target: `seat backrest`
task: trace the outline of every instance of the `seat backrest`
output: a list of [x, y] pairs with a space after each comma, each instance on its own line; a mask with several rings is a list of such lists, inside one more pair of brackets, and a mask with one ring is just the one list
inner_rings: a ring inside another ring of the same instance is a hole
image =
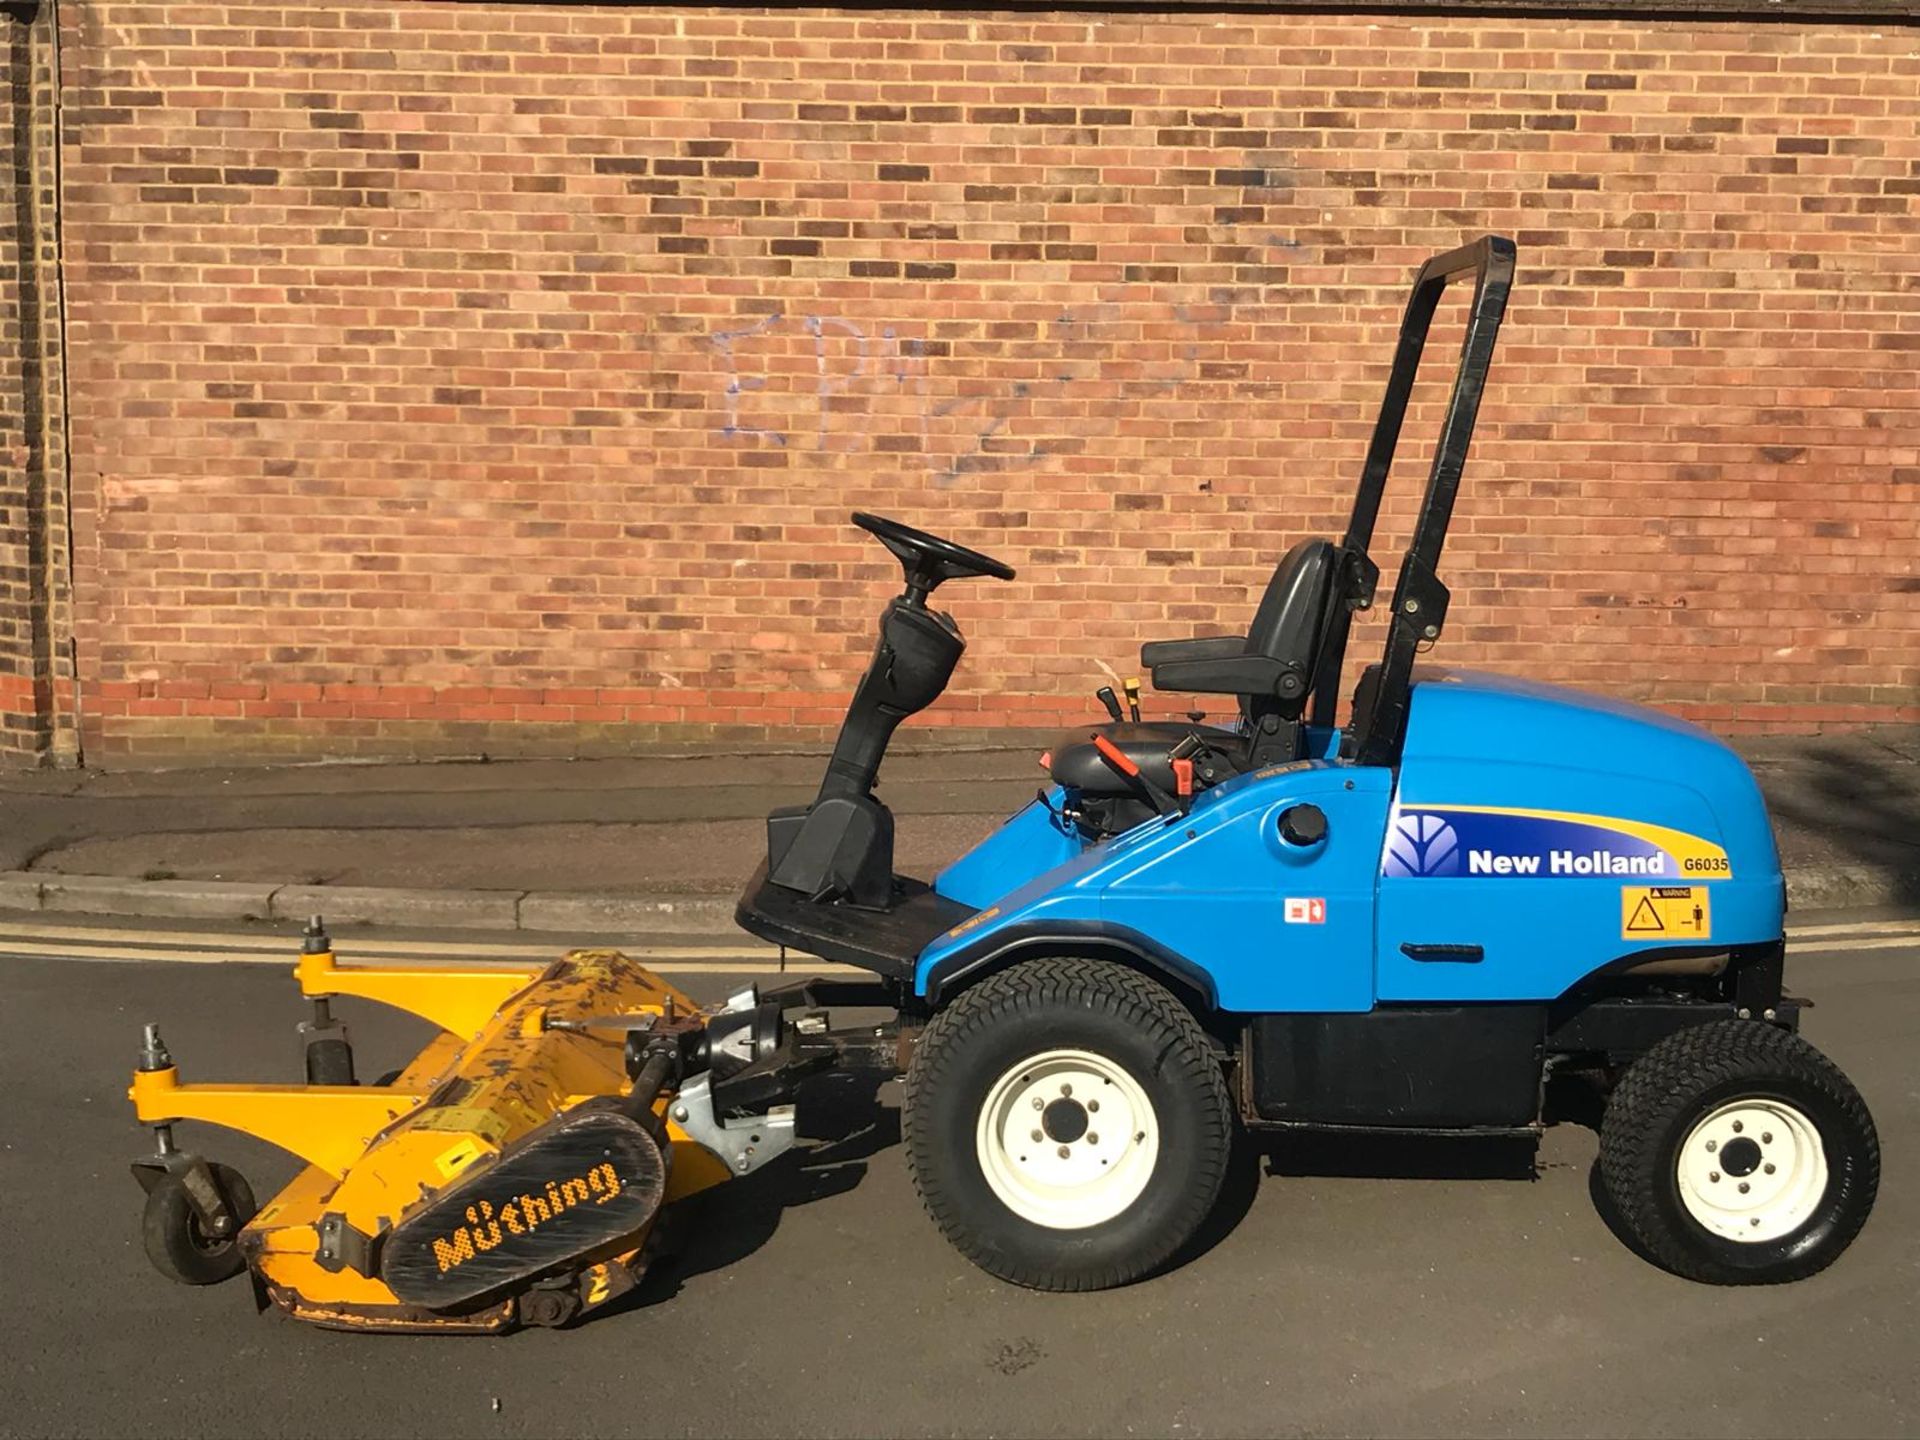
[[[1319, 648], [1327, 630], [1326, 623], [1337, 563], [1337, 547], [1325, 538], [1298, 541], [1279, 561], [1247, 633], [1246, 653], [1262, 655], [1297, 667], [1309, 685], [1315, 672]], [[1309, 696], [1305, 684], [1299, 695], [1285, 698], [1254, 697], [1243, 701], [1244, 714], [1253, 721], [1270, 712], [1290, 721], [1299, 717]]]

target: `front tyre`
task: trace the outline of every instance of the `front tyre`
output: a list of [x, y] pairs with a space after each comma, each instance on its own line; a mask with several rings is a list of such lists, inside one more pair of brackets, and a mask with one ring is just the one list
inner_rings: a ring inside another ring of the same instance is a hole
[[1610, 1099], [1601, 1132], [1599, 1178], [1628, 1233], [1659, 1263], [1681, 1276], [1716, 1284], [1780, 1283], [1810, 1276], [1833, 1262], [1864, 1226], [1878, 1189], [1879, 1149], [1873, 1122], [1858, 1092], [1832, 1062], [1796, 1035], [1760, 1022], [1729, 1020], [1688, 1028], [1659, 1043], [1628, 1068]]
[[904, 1119], [908, 1158], [916, 1187], [943, 1234], [969, 1259], [997, 1277], [1032, 1288], [1073, 1292], [1120, 1286], [1156, 1271], [1189, 1241], [1218, 1201], [1235, 1132], [1220, 1061], [1193, 1016], [1157, 983], [1111, 962], [1065, 957], [1026, 962], [983, 981], [934, 1018], [917, 1046], [906, 1080]]

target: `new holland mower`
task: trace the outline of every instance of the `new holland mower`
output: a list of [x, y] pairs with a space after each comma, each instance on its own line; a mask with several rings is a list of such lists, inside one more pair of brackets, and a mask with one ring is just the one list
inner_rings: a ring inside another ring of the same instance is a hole
[[[546, 967], [352, 965], [313, 923], [295, 973], [312, 1005], [305, 1086], [183, 1084], [153, 1026], [130, 1095], [160, 1145], [134, 1168], [147, 1190], [144, 1242], [162, 1272], [194, 1284], [250, 1272], [259, 1299], [322, 1325], [387, 1330], [480, 1330], [563, 1323], [634, 1286], [665, 1207], [771, 1162], [793, 1145], [799, 1082], [836, 1064], [904, 1075], [904, 1148], [920, 1197], [949, 1241], [989, 1273], [1031, 1288], [1084, 1291], [1138, 1280], [1178, 1260], [1215, 1205], [1243, 1131], [1535, 1137], [1551, 1119], [1550, 1080], [1601, 1098], [1598, 1183], [1616, 1226], [1642, 1253], [1682, 1277], [1723, 1284], [1793, 1281], [1831, 1264], [1864, 1225], [1878, 1187], [1878, 1141], [1864, 1102], [1838, 1069], [1797, 1034], [1804, 1004], [1783, 990], [1785, 887], [1761, 792], [1734, 752], [1700, 729], [1648, 709], [1521, 679], [1414, 667], [1443, 630], [1450, 595], [1437, 570], [1513, 275], [1512, 243], [1490, 236], [1429, 261], [1417, 274], [1344, 536], [1297, 542], [1279, 561], [1245, 634], [1145, 643], [1140, 658], [1158, 691], [1228, 697], [1235, 723], [1143, 721], [1103, 687], [1106, 720], [1070, 731], [1043, 758], [1052, 782], [984, 842], [928, 882], [895, 873], [893, 817], [874, 789], [895, 727], [939, 698], [965, 649], [958, 625], [928, 602], [948, 581], [1014, 577], [1009, 564], [893, 520], [855, 514], [904, 571], [813, 802], [769, 815], [766, 857], [738, 902], [738, 923], [767, 942], [872, 972], [871, 982], [808, 981], [705, 1008], [615, 951], [575, 951]], [[1351, 620], [1376, 598], [1375, 523], [1436, 304], [1456, 281], [1473, 281], [1462, 347], [1417, 519], [1392, 592], [1383, 653], [1338, 712]], [[441, 1033], [397, 1074], [361, 1085], [332, 999], [376, 1000], [427, 1018]], [[244, 1178], [173, 1140], [188, 1119], [271, 1140], [306, 1163], [289, 1185], [259, 1208]], [[846, 1007], [883, 1007], [884, 1021], [834, 1026]]]

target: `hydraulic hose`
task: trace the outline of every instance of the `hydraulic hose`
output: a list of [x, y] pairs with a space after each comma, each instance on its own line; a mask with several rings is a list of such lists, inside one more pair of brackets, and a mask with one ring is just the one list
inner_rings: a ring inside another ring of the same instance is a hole
[[661, 1045], [650, 1050], [620, 1106], [621, 1111], [634, 1119], [649, 1123], [654, 1119], [653, 1106], [663, 1088], [672, 1077], [677, 1065], [677, 1047]]

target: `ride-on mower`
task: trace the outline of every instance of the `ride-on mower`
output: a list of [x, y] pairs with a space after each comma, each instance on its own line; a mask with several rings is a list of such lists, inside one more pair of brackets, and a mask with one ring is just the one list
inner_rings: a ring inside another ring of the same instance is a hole
[[[965, 647], [957, 625], [927, 602], [949, 580], [1014, 576], [1004, 562], [892, 520], [854, 515], [901, 563], [904, 575], [813, 802], [769, 815], [766, 857], [738, 903], [743, 928], [782, 947], [872, 971], [872, 982], [812, 981], [705, 1010], [614, 951], [577, 951], [544, 970], [342, 965], [316, 922], [296, 973], [316, 1012], [306, 1032], [308, 1086], [182, 1086], [153, 1028], [131, 1094], [161, 1147], [135, 1169], [148, 1188], [146, 1248], [166, 1273], [200, 1283], [251, 1269], [259, 1294], [306, 1320], [372, 1329], [489, 1329], [566, 1320], [632, 1285], [661, 1206], [758, 1167], [790, 1147], [801, 1077], [836, 1063], [903, 1072], [906, 1153], [920, 1195], [947, 1238], [989, 1273], [1033, 1288], [1089, 1290], [1142, 1278], [1178, 1258], [1216, 1203], [1241, 1129], [1531, 1137], [1548, 1121], [1547, 1084], [1564, 1078], [1604, 1097], [1597, 1178], [1618, 1229], [1676, 1274], [1717, 1284], [1793, 1281], [1830, 1264], [1865, 1224], [1878, 1183], [1876, 1131], [1853, 1085], [1797, 1033], [1803, 1003], [1783, 992], [1785, 887], [1761, 793], [1736, 754], [1703, 731], [1654, 711], [1539, 683], [1414, 666], [1442, 630], [1450, 597], [1437, 568], [1514, 270], [1512, 243], [1493, 236], [1430, 260], [1417, 275], [1344, 537], [1299, 541], [1280, 559], [1246, 634], [1148, 643], [1140, 654], [1157, 690], [1231, 698], [1236, 723], [1144, 722], [1103, 688], [1107, 720], [1069, 732], [1043, 757], [1052, 784], [931, 884], [894, 873], [892, 816], [874, 789], [893, 730], [942, 693]], [[1433, 315], [1447, 285], [1474, 280], [1462, 349], [1423, 499], [1392, 595], [1384, 655], [1360, 674], [1344, 724], [1337, 709], [1352, 617], [1375, 600], [1375, 521]], [[395, 1077], [360, 1086], [330, 996], [378, 999], [427, 1017], [444, 1032]], [[280, 1143], [308, 1167], [262, 1210], [236, 1172], [173, 1146], [172, 1123], [209, 1120]], [[827, 1006], [877, 1005], [893, 1019], [836, 1029]]]

